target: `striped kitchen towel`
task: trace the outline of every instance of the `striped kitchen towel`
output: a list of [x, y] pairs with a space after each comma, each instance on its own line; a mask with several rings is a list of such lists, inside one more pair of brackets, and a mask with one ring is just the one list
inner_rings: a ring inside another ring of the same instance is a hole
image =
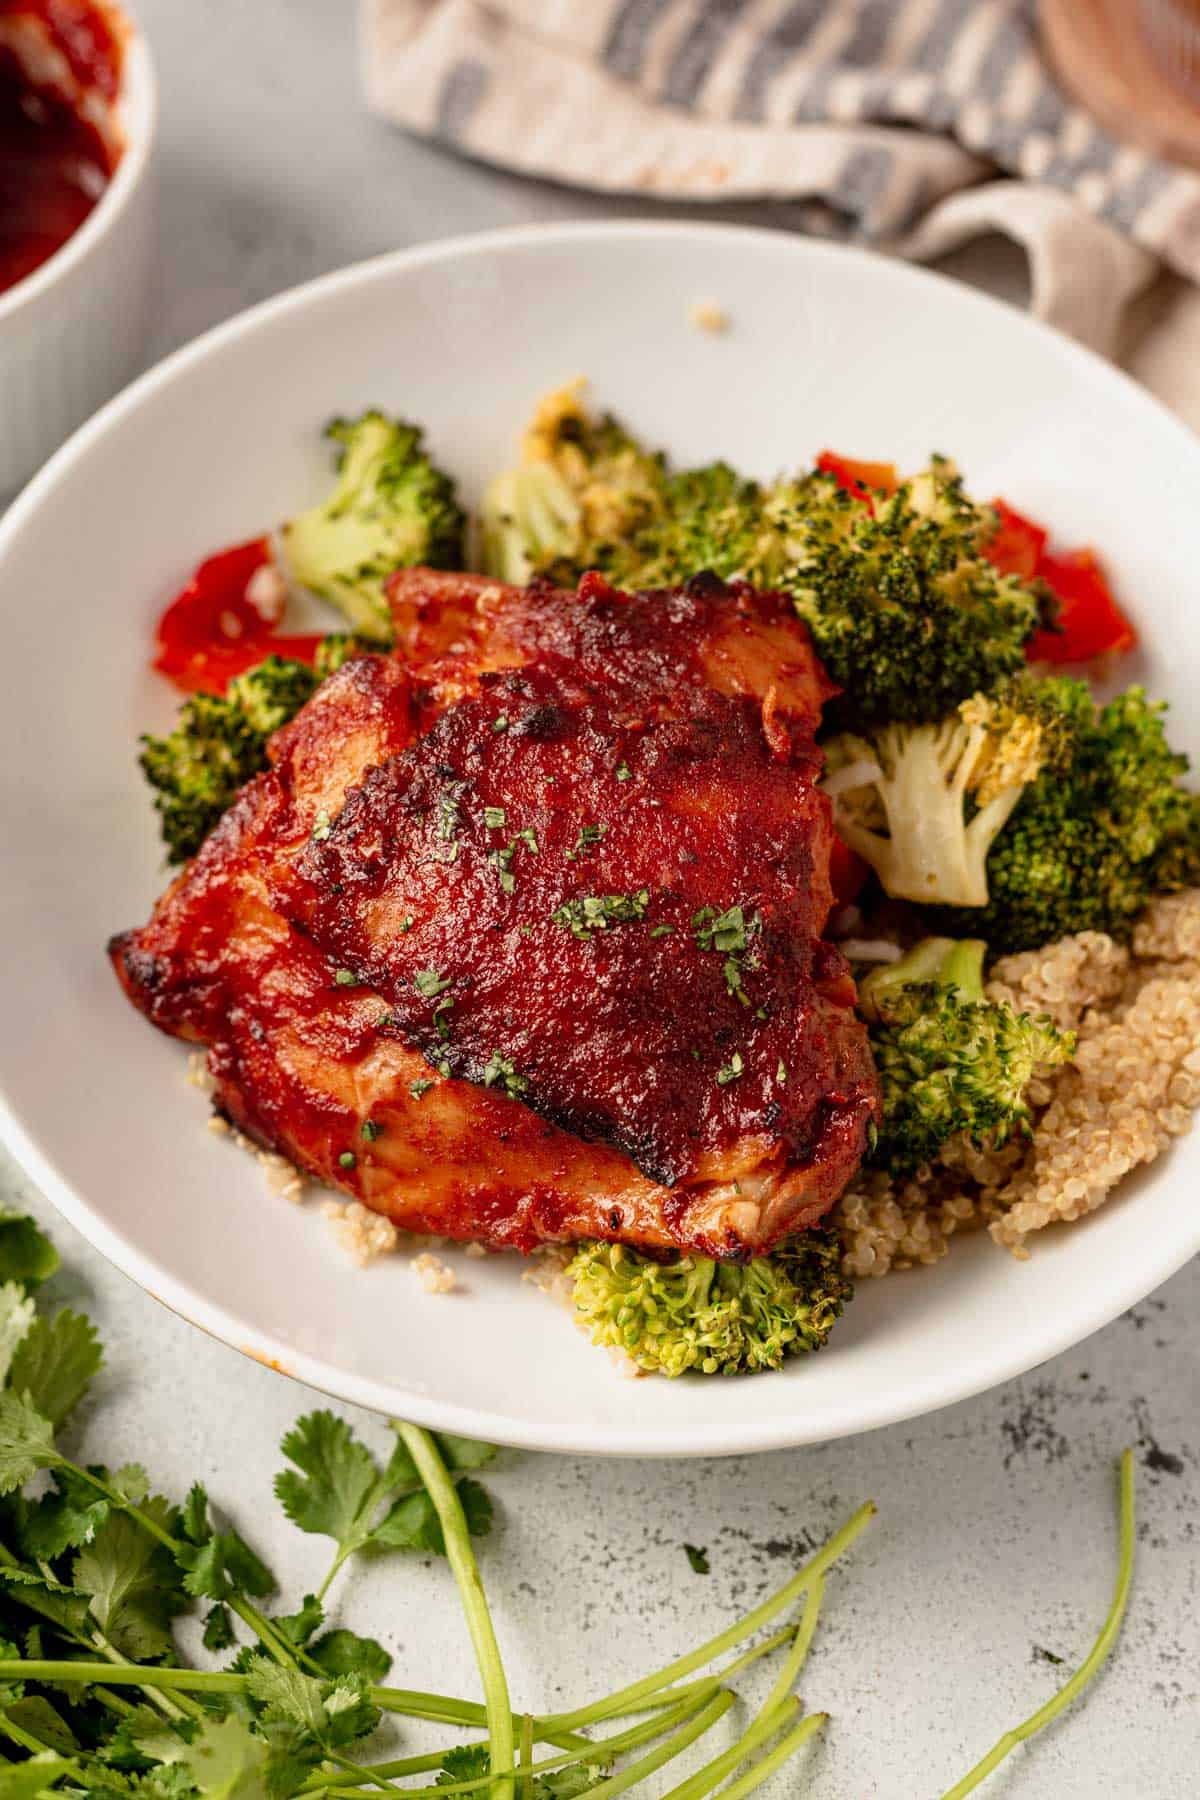
[[[786, 201], [794, 225], [926, 259], [987, 229], [1001, 230], [1029, 251], [1035, 311], [1093, 345], [1114, 354], [1133, 299], [1165, 265], [1189, 282], [1200, 280], [1200, 178], [1116, 141], [1062, 95], [1038, 51], [1033, 0], [362, 0], [367, 96], [377, 112], [462, 152], [539, 177], [613, 193], [676, 201]], [[1200, 375], [1192, 375], [1197, 401], [1182, 406], [1200, 424]], [[1191, 292], [1165, 302], [1187, 314]], [[1200, 325], [1187, 319], [1189, 354]]]

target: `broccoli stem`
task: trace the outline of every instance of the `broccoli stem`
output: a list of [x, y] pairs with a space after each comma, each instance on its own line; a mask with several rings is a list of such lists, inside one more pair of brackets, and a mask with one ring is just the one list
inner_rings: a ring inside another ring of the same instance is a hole
[[507, 1681], [467, 1523], [459, 1496], [432, 1435], [422, 1428], [399, 1421], [396, 1428], [415, 1465], [441, 1522], [447, 1558], [457, 1583], [485, 1695], [494, 1800], [512, 1800], [513, 1786], [510, 1770], [514, 1761], [514, 1730]]
[[602, 1700], [574, 1710], [544, 1717], [541, 1724], [561, 1729], [574, 1729], [654, 1703], [654, 1696], [680, 1676], [691, 1673], [725, 1651], [744, 1641], [805, 1593], [860, 1534], [875, 1513], [874, 1502], [867, 1502], [830, 1538], [820, 1552], [790, 1578], [776, 1593], [722, 1632], [653, 1673]]
[[975, 1790], [1007, 1757], [1021, 1743], [1032, 1737], [1065, 1710], [1099, 1672], [1119, 1634], [1132, 1582], [1135, 1553], [1135, 1464], [1132, 1450], [1127, 1448], [1120, 1459], [1119, 1475], [1120, 1550], [1116, 1585], [1108, 1614], [1088, 1656], [1073, 1675], [1046, 1704], [1019, 1725], [1004, 1734], [988, 1754], [943, 1796], [943, 1800], [961, 1800]]

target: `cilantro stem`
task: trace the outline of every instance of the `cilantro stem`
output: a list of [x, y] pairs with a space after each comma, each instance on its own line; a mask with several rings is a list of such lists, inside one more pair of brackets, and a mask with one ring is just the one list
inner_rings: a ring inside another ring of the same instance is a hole
[[793, 1696], [772, 1712], [759, 1717], [733, 1745], [664, 1795], [662, 1800], [702, 1800], [764, 1740], [774, 1735], [793, 1720], [802, 1710], [801, 1702]]
[[533, 1726], [531, 1716], [527, 1713], [522, 1717], [520, 1740], [519, 1800], [533, 1800], [533, 1780], [531, 1771], [533, 1755]]
[[654, 1750], [624, 1770], [587, 1790], [587, 1800], [613, 1800], [674, 1759], [719, 1721], [735, 1702], [736, 1696], [729, 1689], [722, 1689], [709, 1700], [702, 1710]]
[[771, 1691], [758, 1716], [762, 1717], [776, 1709], [792, 1691], [805, 1661], [815, 1632], [824, 1591], [824, 1579], [819, 1577], [809, 1590], [801, 1619], [793, 1638], [792, 1647], [779, 1672]]
[[514, 1758], [513, 1716], [505, 1674], [461, 1500], [431, 1433], [421, 1428], [399, 1421], [396, 1427], [432, 1501], [441, 1524], [447, 1558], [457, 1583], [485, 1695], [494, 1800], [513, 1800], [512, 1776], [501, 1773], [512, 1768]]
[[1108, 1614], [1089, 1654], [1072, 1677], [1037, 1712], [1002, 1736], [989, 1753], [943, 1796], [943, 1800], [961, 1800], [976, 1789], [1022, 1741], [1029, 1739], [1065, 1710], [1100, 1670], [1119, 1634], [1131, 1586], [1135, 1556], [1135, 1464], [1132, 1449], [1126, 1449], [1120, 1459], [1119, 1480], [1120, 1549], [1116, 1584]]
[[[652, 1719], [618, 1734], [594, 1741], [583, 1740], [584, 1748], [576, 1753], [541, 1760], [531, 1764], [528, 1771], [532, 1776], [553, 1772], [569, 1766], [602, 1763], [663, 1735], [675, 1726], [692, 1718], [705, 1707], [719, 1688], [714, 1681], [711, 1693], [692, 1696], [682, 1704], [657, 1714]], [[432, 1788], [404, 1789], [406, 1800], [442, 1800], [442, 1796], [476, 1793], [494, 1778], [490, 1774], [450, 1783], [443, 1782]], [[436, 1752], [433, 1756], [408, 1758], [401, 1762], [372, 1765], [373, 1774], [391, 1776], [442, 1767], [442, 1755]], [[343, 1785], [336, 1776], [322, 1781], [315, 1777], [300, 1790], [307, 1793], [320, 1784], [341, 1791]], [[537, 1720], [531, 1720], [535, 1736]]]
[[838, 1530], [812, 1560], [792, 1576], [776, 1593], [724, 1631], [660, 1669], [604, 1699], [574, 1710], [545, 1716], [541, 1723], [557, 1728], [576, 1728], [633, 1710], [677, 1678], [700, 1667], [753, 1634], [810, 1589], [832, 1563], [851, 1545], [875, 1513], [874, 1503], [867, 1502]]
[[[247, 1677], [231, 1671], [206, 1671], [137, 1664], [109, 1663], [83, 1660], [11, 1659], [0, 1661], [0, 1679], [49, 1681], [85, 1685], [101, 1679], [106, 1685], [126, 1685], [180, 1692], [235, 1694], [246, 1691]], [[480, 1726], [488, 1724], [485, 1706], [432, 1694], [392, 1688], [369, 1688], [369, 1699], [381, 1709], [422, 1719], [459, 1725]]]
[[22, 1680], [53, 1683], [89, 1685], [98, 1679], [108, 1684], [211, 1693], [240, 1693], [246, 1689], [246, 1677], [227, 1671], [206, 1671], [137, 1664], [114, 1664], [67, 1659], [0, 1659], [0, 1680]]
[[828, 1721], [829, 1714], [822, 1712], [808, 1715], [774, 1747], [739, 1778], [722, 1791], [721, 1800], [741, 1800], [759, 1787], [813, 1735]]

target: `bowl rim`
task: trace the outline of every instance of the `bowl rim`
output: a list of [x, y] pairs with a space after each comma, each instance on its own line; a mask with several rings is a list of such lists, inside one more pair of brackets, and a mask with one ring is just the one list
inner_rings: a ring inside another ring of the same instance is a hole
[[126, 7], [111, 0], [102, 0], [101, 9], [113, 17], [123, 37], [121, 81], [115, 108], [124, 138], [121, 156], [111, 180], [86, 219], [42, 264], [0, 295], [0, 331], [23, 312], [49, 296], [70, 277], [118, 223], [144, 179], [157, 133], [159, 106], [157, 78], [147, 40]]
[[[605, 1425], [534, 1422], [408, 1390], [402, 1399], [406, 1416], [431, 1427], [528, 1449], [590, 1455], [679, 1458], [755, 1454], [877, 1430], [973, 1398], [1070, 1349], [1145, 1297], [1200, 1252], [1199, 1216], [1133, 1274], [1115, 1270], [1113, 1282], [1030, 1342], [1020, 1338], [997, 1347], [964, 1378], [933, 1367], [900, 1403], [892, 1393], [861, 1399], [837, 1428], [808, 1435], [800, 1418], [787, 1413], [751, 1420], [716, 1444], [707, 1428], [693, 1423], [662, 1443], [653, 1424]], [[346, 291], [419, 267], [507, 250], [591, 240], [722, 235], [729, 242], [780, 244], [790, 233], [705, 219], [648, 220], [619, 218], [526, 225], [444, 238], [366, 259], [288, 289], [217, 324], [146, 371], [81, 426], [29, 482], [0, 522], [0, 560], [68, 468], [86, 455], [149, 397], [223, 348]], [[57, 1172], [52, 1148], [37, 1142], [0, 1092], [0, 1138], [41, 1191], [86, 1240], [160, 1303], [219, 1340], [324, 1394], [384, 1415], [396, 1411], [397, 1391], [386, 1380], [345, 1370], [323, 1350], [308, 1352], [244, 1321], [147, 1253], [92, 1206], [85, 1190]], [[1197, 454], [1197, 435], [1133, 377], [1043, 322], [946, 275], [859, 248], [804, 237], [795, 246], [812, 259], [872, 264], [891, 285], [918, 300], [932, 288], [952, 288], [965, 309], [1002, 315], [1016, 328], [1053, 344], [1056, 353], [1156, 415], [1190, 458]]]

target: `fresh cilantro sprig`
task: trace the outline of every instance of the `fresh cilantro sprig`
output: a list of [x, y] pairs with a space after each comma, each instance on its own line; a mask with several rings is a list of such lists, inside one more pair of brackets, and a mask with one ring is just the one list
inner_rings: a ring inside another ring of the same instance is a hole
[[[332, 1411], [307, 1414], [286, 1434], [276, 1491], [286, 1513], [302, 1530], [331, 1538], [335, 1552], [325, 1580], [294, 1612], [263, 1613], [258, 1604], [277, 1593], [273, 1572], [196, 1484], [180, 1506], [155, 1493], [142, 1466], [81, 1465], [65, 1454], [60, 1435], [103, 1363], [91, 1322], [67, 1309], [42, 1311], [33, 1291], [58, 1267], [56, 1254], [32, 1221], [0, 1215], [0, 1800], [291, 1800], [292, 1795], [362, 1800], [404, 1776], [430, 1774], [434, 1785], [401, 1790], [410, 1796], [480, 1795], [481, 1800], [611, 1800], [636, 1790], [710, 1731], [735, 1702], [730, 1679], [759, 1660], [786, 1652], [768, 1697], [740, 1738], [669, 1790], [676, 1800], [700, 1800], [719, 1786], [726, 1800], [745, 1800], [822, 1727], [826, 1714], [804, 1714], [792, 1693], [816, 1630], [827, 1572], [866, 1524], [874, 1508], [861, 1510], [774, 1594], [711, 1639], [613, 1694], [555, 1715], [515, 1715], [473, 1545], [491, 1524], [491, 1501], [474, 1475], [495, 1453], [487, 1446], [398, 1422], [390, 1455], [382, 1463]], [[445, 1556], [455, 1578], [484, 1693], [483, 1704], [383, 1684], [391, 1661], [380, 1644], [326, 1620], [325, 1604], [336, 1574], [353, 1556], [378, 1557], [395, 1550]], [[1051, 1701], [997, 1744], [946, 1797], [959, 1800], [1077, 1697], [1100, 1667], [1118, 1635], [1130, 1588], [1134, 1550], [1133, 1461], [1127, 1451], [1121, 1470], [1121, 1557], [1114, 1603], [1091, 1653]], [[365, 1747], [385, 1711], [487, 1731], [479, 1741], [386, 1761], [362, 1760]], [[181, 1666], [172, 1632], [177, 1617], [207, 1601], [203, 1643], [212, 1654], [237, 1647], [235, 1619], [251, 1634], [226, 1668]], [[800, 1617], [743, 1649], [742, 1645], [798, 1606]], [[631, 1716], [638, 1722], [593, 1739], [578, 1734]]]

